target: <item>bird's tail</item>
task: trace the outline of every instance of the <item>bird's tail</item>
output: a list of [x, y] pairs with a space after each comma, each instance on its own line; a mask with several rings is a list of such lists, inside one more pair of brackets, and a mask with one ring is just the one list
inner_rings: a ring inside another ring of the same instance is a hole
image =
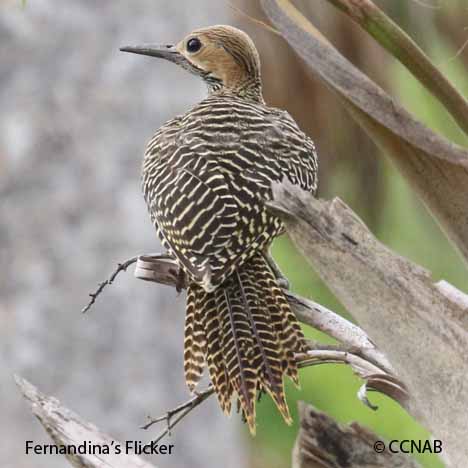
[[287, 423], [292, 423], [284, 392], [283, 375], [287, 375], [298, 385], [298, 373], [294, 353], [305, 351], [304, 338], [299, 324], [263, 255], [257, 254], [241, 267], [213, 292], [207, 292], [197, 284], [192, 284], [188, 287], [184, 351], [184, 366], [187, 385], [191, 391], [198, 382], [206, 365], [220, 405], [226, 414], [230, 414], [232, 396], [236, 395], [252, 434], [255, 434], [255, 404], [258, 391], [269, 393]]

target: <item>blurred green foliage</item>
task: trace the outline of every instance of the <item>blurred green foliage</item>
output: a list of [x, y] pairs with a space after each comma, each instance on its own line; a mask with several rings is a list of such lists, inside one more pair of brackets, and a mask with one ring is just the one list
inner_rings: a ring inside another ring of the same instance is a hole
[[[295, 421], [294, 427], [286, 427], [270, 399], [266, 397], [258, 404], [258, 434], [252, 445], [252, 467], [282, 468], [290, 465], [292, 447], [297, 433], [297, 400], [304, 400], [344, 423], [357, 421], [386, 439], [427, 439], [431, 436], [391, 399], [376, 393], [370, 395], [370, 400], [380, 408], [374, 412], [358, 401], [356, 394], [362, 382], [345, 365], [322, 365], [301, 370], [302, 389], [298, 391], [290, 384], [288, 390], [288, 399]], [[386, 193], [378, 225], [371, 225], [367, 215], [368, 211], [361, 198], [354, 196], [360, 188], [354, 184], [352, 175], [353, 167], [338, 167], [331, 176], [327, 192], [319, 194], [326, 198], [338, 196], [347, 202], [363, 219], [379, 239], [395, 251], [430, 270], [435, 281], [443, 278], [468, 293], [467, 272], [459, 257], [435, 223], [394, 167], [386, 160], [383, 166]], [[468, 146], [468, 138], [458, 129], [442, 106], [398, 63], [391, 62], [388, 71], [394, 94], [413, 114], [430, 127], [461, 145]], [[344, 310], [287, 238], [283, 237], [275, 242], [273, 253], [292, 285], [293, 291], [311, 298], [348, 317]], [[466, 70], [461, 62], [453, 58], [456, 52], [446, 44], [434, 28], [432, 34], [431, 49], [426, 51], [463, 94], [468, 95], [468, 80]], [[415, 455], [422, 466], [428, 468], [438, 468], [444, 466], [437, 456], [429, 454]], [[307, 337], [324, 342], [333, 341], [324, 335], [307, 327]]]

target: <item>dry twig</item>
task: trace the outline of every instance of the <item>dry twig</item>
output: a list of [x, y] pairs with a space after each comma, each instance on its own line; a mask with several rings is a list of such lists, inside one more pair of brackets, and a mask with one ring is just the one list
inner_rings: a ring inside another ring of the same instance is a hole
[[[154, 418], [148, 417], [149, 421], [140, 427], [146, 430], [155, 424], [160, 422], [165, 421], [167, 426], [165, 430], [153, 441], [157, 443], [166, 435], [171, 433], [171, 429], [175, 426], [193, 410], [201, 404], [214, 393], [213, 387], [209, 386], [208, 388], [200, 392], [196, 392], [195, 396], [186, 402], [168, 411], [164, 415]], [[171, 419], [177, 415], [175, 420]]]
[[128, 267], [135, 263], [140, 257], [136, 256], [121, 263], [117, 263], [117, 267], [108, 279], [100, 283], [99, 284], [97, 289], [95, 292], [88, 294], [91, 298], [88, 304], [83, 308], [81, 312], [85, 313], [90, 310], [90, 309], [94, 304], [98, 296], [102, 293], [106, 286], [111, 285], [115, 279], [122, 271], [126, 271]]
[[[362, 329], [334, 312], [319, 304], [294, 294], [289, 291], [284, 291], [293, 311], [301, 322], [311, 326], [325, 333], [339, 341], [340, 345], [334, 346], [319, 344], [313, 344], [307, 355], [298, 356], [299, 366], [303, 367], [320, 364], [331, 363], [341, 363], [349, 365], [365, 382], [358, 394], [358, 398], [370, 408], [376, 409], [367, 399], [367, 390], [379, 391], [393, 398], [405, 407], [408, 400], [408, 394], [404, 385], [394, 374], [391, 366], [384, 354], [380, 352]], [[107, 285], [111, 284], [116, 275], [132, 264], [136, 263], [134, 275], [140, 279], [174, 287], [186, 287], [186, 284], [180, 282], [180, 276], [177, 264], [172, 257], [162, 254], [149, 254], [134, 257], [120, 264], [109, 280], [101, 284]], [[186, 402], [168, 411], [162, 416], [150, 419], [142, 428], [147, 429], [158, 422], [166, 421], [168, 427], [155, 439], [156, 443], [169, 433], [171, 429], [212, 394], [214, 390], [210, 387]], [[103, 286], [91, 297], [95, 298], [102, 292]], [[176, 420], [172, 418], [177, 415]], [[90, 306], [95, 302], [91, 301]]]
[[[367, 399], [367, 391], [378, 391], [387, 395], [405, 406], [409, 397], [406, 389], [402, 383], [396, 378], [360, 355], [361, 349], [337, 345], [323, 345], [316, 343], [309, 343], [311, 349], [305, 354], [297, 355], [298, 367], [303, 368], [316, 365], [336, 363], [349, 365], [357, 375], [365, 381], [357, 395], [362, 403], [374, 410], [379, 409]], [[149, 416], [147, 422], [140, 427], [146, 430], [160, 422], [166, 422], [166, 428], [152, 441], [158, 443], [164, 437], [170, 434], [172, 429], [191, 412], [215, 392], [211, 384], [207, 389], [196, 393], [194, 397], [170, 410], [164, 414], [155, 418]]]

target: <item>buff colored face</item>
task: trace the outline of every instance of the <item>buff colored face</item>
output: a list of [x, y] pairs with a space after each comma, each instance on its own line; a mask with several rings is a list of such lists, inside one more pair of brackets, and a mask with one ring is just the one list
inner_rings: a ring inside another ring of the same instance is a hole
[[232, 82], [236, 80], [242, 79], [242, 76], [245, 72], [235, 60], [233, 56], [224, 49], [222, 45], [202, 33], [196, 34], [190, 35], [186, 38], [177, 44], [176, 49], [182, 55], [194, 66], [202, 70], [215, 78], [221, 80], [227, 87]]
[[158, 57], [171, 61], [196, 74], [218, 80], [227, 88], [233, 87], [249, 79], [256, 79], [259, 75], [260, 63], [257, 51], [252, 41], [244, 32], [229, 26], [218, 26], [194, 31], [182, 40], [175, 46], [168, 45], [160, 46], [151, 45], [121, 48], [120, 50]]

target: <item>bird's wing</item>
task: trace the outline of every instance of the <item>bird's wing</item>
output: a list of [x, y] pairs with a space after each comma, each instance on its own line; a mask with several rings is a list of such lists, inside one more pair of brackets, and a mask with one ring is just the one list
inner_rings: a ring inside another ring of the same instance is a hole
[[[210, 274], [213, 284], [220, 284], [240, 264], [256, 250], [264, 249], [283, 228], [281, 221], [266, 210], [264, 202], [271, 199], [271, 182], [282, 180], [285, 176], [292, 182], [309, 191], [316, 191], [316, 155], [312, 141], [302, 133], [286, 112], [272, 110], [265, 120], [262, 108], [250, 124], [233, 129], [230, 125], [217, 126], [215, 131], [207, 132], [197, 121], [193, 123], [194, 130], [186, 123], [179, 127], [176, 121], [159, 131], [149, 145], [143, 175], [143, 184], [151, 215], [161, 235], [186, 271], [198, 281]], [[248, 120], [241, 115], [235, 120], [243, 122]]]
[[298, 185], [304, 190], [315, 194], [317, 190], [318, 157], [314, 143], [298, 126], [292, 117], [286, 111], [275, 109], [277, 133], [280, 135], [277, 154], [280, 160], [281, 173], [288, 178], [291, 183]]
[[230, 244], [232, 238], [238, 228], [238, 206], [229, 191], [229, 187], [223, 175], [219, 170], [208, 165], [202, 168], [194, 168], [189, 166], [172, 168], [172, 180], [160, 191], [155, 204], [153, 214], [156, 219], [161, 234], [185, 269], [196, 279], [200, 281], [212, 281], [209, 277], [213, 272], [212, 258], [220, 251]]

